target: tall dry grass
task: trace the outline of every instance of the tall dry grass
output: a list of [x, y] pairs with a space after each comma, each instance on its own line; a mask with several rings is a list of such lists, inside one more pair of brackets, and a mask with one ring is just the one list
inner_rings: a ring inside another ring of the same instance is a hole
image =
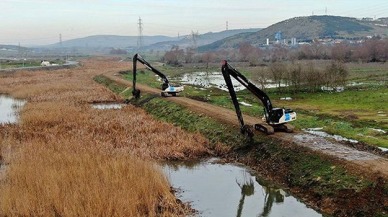
[[110, 60], [88, 60], [83, 62], [83, 67], [53, 71], [31, 72], [21, 72], [0, 79], [0, 92], [9, 94], [19, 98], [26, 98], [28, 102], [21, 111], [19, 125], [10, 125], [0, 126], [0, 143], [3, 162], [7, 164], [0, 188], [0, 214], [8, 216], [184, 216], [190, 210], [177, 202], [171, 192], [167, 179], [153, 161], [160, 159], [185, 159], [206, 155], [209, 142], [199, 134], [193, 135], [171, 125], [154, 120], [142, 110], [129, 105], [119, 110], [99, 110], [91, 108], [89, 103], [95, 101], [123, 101], [120, 97], [113, 94], [105, 88], [93, 82], [92, 78], [96, 75], [109, 71], [118, 71], [128, 69], [131, 64]]

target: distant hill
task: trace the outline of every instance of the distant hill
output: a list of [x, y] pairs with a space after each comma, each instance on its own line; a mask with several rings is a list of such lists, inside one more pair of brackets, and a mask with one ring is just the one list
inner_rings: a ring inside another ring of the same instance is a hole
[[[209, 32], [204, 34], [200, 34], [196, 36], [196, 45], [199, 46], [206, 45], [214, 42], [237, 34], [244, 33], [249, 33], [256, 32], [260, 30], [260, 28], [252, 28], [248, 29], [241, 29], [227, 30], [219, 32]], [[148, 49], [162, 50], [166, 50], [170, 49], [173, 45], [177, 45], [181, 48], [185, 48], [187, 47], [194, 46], [194, 41], [191, 36], [184, 36], [181, 40], [177, 41], [168, 41], [156, 43], [149, 46], [148, 45]]]
[[[94, 35], [96, 36], [91, 36], [64, 41], [63, 41], [61, 46], [65, 48], [74, 47], [86, 47], [90, 48], [103, 47], [114, 47], [119, 48], [132, 47], [137, 46], [138, 40], [138, 36], [128, 36], [106, 35]], [[172, 41], [177, 40], [176, 37], [160, 36], [143, 36], [143, 44], [145, 46], [159, 42], [166, 41]], [[46, 47], [58, 47], [61, 45], [58, 43], [51, 45]]]
[[342, 38], [359, 38], [377, 34], [385, 37], [387, 34], [387, 26], [381, 25], [381, 22], [359, 20], [355, 18], [334, 16], [311, 16], [307, 17], [299, 17], [293, 18], [280, 22], [254, 33], [243, 33], [235, 35], [199, 48], [200, 51], [212, 50], [216, 49], [238, 47], [239, 44], [243, 42], [247, 42], [253, 45], [265, 44], [267, 37], [271, 41], [275, 41], [275, 34], [280, 31], [282, 35], [282, 39], [288, 39], [295, 38], [299, 41], [310, 41], [314, 39], [331, 38], [335, 39]]
[[[61, 46], [64, 48], [78, 47], [87, 48], [103, 48], [110, 47], [121, 48], [136, 47], [138, 42], [138, 36], [128, 36], [106, 35], [94, 35], [96, 36], [91, 36], [64, 41], [63, 40], [62, 45], [58, 43], [52, 45], [44, 46], [47, 48], [57, 48]], [[144, 49], [166, 50], [170, 49], [172, 45], [178, 45], [183, 48], [189, 46], [193, 46], [193, 40], [188, 36], [174, 37], [162, 36], [143, 36], [143, 43]], [[256, 28], [254, 29], [246, 29], [228, 30], [220, 32], [211, 32], [204, 34], [198, 35], [196, 36], [197, 42], [197, 46], [205, 45], [224, 38], [243, 32], [256, 32], [260, 29]]]
[[12, 50], [16, 51], [20, 49], [26, 49], [25, 47], [21, 47], [13, 45], [1, 45], [0, 43], [0, 50]]

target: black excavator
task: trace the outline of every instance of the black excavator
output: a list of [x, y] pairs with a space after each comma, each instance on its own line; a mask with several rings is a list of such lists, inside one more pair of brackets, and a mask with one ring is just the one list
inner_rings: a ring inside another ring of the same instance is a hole
[[230, 94], [232, 100], [241, 126], [241, 131], [244, 135], [246, 132], [249, 136], [253, 136], [252, 126], [244, 124], [244, 121], [232, 82], [230, 75], [232, 76], [258, 98], [262, 103], [264, 107], [264, 115], [263, 120], [267, 123], [263, 124], [254, 124], [254, 128], [258, 130], [267, 134], [273, 134], [275, 130], [279, 130], [287, 132], [293, 132], [294, 127], [287, 122], [296, 120], [296, 112], [290, 109], [286, 108], [273, 108], [271, 101], [267, 94], [260, 89], [251, 82], [244, 76], [230, 65], [225, 59], [222, 64], [222, 73]]
[[137, 61], [138, 61], [143, 64], [146, 68], [150, 70], [159, 76], [163, 81], [162, 87], [161, 96], [176, 96], [185, 89], [182, 85], [170, 85], [169, 81], [165, 75], [155, 68], [150, 65], [145, 59], [138, 54], [133, 55], [133, 87], [132, 94], [137, 100], [140, 96], [140, 90], [136, 89], [136, 85], [137, 65]]

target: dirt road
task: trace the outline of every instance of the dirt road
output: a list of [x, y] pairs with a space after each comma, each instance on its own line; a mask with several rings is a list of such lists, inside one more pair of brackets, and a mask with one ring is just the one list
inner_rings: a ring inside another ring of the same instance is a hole
[[[365, 171], [371, 171], [378, 172], [387, 177], [388, 177], [388, 159], [365, 151], [360, 151], [335, 141], [333, 141], [311, 134], [301, 132], [287, 133], [278, 132], [270, 136], [274, 138], [304, 146], [331, 156], [334, 156], [345, 161], [350, 162], [356, 165], [360, 166], [360, 170]], [[167, 97], [166, 100], [179, 104], [197, 113], [204, 114], [221, 122], [230, 125], [234, 125], [236, 128], [239, 127], [237, 117], [234, 111], [199, 101], [183, 97]], [[112, 73], [108, 73], [103, 75], [118, 83], [131, 87], [133, 82], [124, 79], [118, 74]], [[137, 88], [144, 92], [159, 94], [161, 90], [142, 85], [137, 83]], [[262, 123], [261, 118], [244, 115], [244, 120], [246, 124], [252, 125], [258, 123]], [[267, 136], [261, 133], [256, 132], [256, 136]]]

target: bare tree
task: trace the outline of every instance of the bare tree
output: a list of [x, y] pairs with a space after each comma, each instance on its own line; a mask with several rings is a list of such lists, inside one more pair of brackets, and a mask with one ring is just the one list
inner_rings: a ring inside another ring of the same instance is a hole
[[296, 64], [292, 63], [289, 70], [288, 71], [289, 77], [294, 94], [295, 93], [299, 91], [301, 83], [302, 83], [302, 65], [299, 63]]
[[323, 86], [323, 81], [322, 76], [319, 70], [315, 67], [314, 63], [310, 62], [309, 62], [303, 71], [304, 77], [304, 79], [308, 88], [309, 88], [309, 91], [314, 93], [315, 92], [319, 89], [322, 84]]
[[272, 53], [271, 60], [272, 62], [281, 61], [287, 59], [288, 53], [288, 49], [285, 47], [281, 45], [275, 45], [273, 50]]
[[260, 89], [263, 90], [265, 90], [266, 86], [268, 83], [268, 79], [265, 67], [260, 67], [259, 71], [255, 73], [252, 74], [252, 81], [258, 84]]
[[190, 63], [193, 62], [193, 58], [196, 52], [196, 49], [193, 47], [188, 47], [187, 49], [186, 47], [185, 57], [185, 61], [186, 63]]
[[259, 60], [261, 56], [261, 54], [260, 49], [249, 44], [245, 42], [239, 45], [239, 51], [241, 55], [241, 60], [244, 61], [248, 61], [252, 67], [258, 65]]
[[287, 71], [287, 68], [285, 64], [280, 62], [276, 62], [270, 65], [270, 70], [272, 74], [274, 81], [274, 82], [278, 84], [278, 91], [280, 92], [281, 83], [284, 75], [286, 75]]
[[336, 44], [332, 47], [331, 52], [331, 57], [333, 60], [342, 61], [350, 61], [351, 56], [351, 52], [352, 48], [349, 45], [349, 44], [343, 42], [343, 43]]
[[164, 60], [168, 63], [167, 64], [175, 65], [179, 65], [180, 58], [184, 55], [184, 53], [183, 49], [179, 49], [179, 46], [175, 45], [173, 46], [172, 46], [171, 50], [166, 52], [164, 56]]
[[333, 61], [326, 67], [324, 75], [325, 84], [327, 87], [331, 87], [335, 89], [337, 87], [341, 85], [345, 87], [347, 76], [348, 78], [349, 72], [344, 63], [340, 61]]
[[202, 62], [206, 63], [206, 69], [208, 68], [209, 62], [212, 62], [215, 56], [214, 52], [208, 51], [210, 52], [207, 52], [203, 54], [202, 53], [201, 60]]

